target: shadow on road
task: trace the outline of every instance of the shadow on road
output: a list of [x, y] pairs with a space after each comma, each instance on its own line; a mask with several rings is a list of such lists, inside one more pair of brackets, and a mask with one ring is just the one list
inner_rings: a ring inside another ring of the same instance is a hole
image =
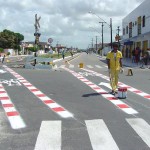
[[95, 96], [99, 96], [101, 94], [97, 93], [88, 93], [90, 94], [86, 94], [82, 95], [82, 97], [86, 97]]

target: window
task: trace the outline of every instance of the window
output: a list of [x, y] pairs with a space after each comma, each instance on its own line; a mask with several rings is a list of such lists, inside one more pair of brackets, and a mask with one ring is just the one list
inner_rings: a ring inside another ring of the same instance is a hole
[[132, 25], [134, 28], [134, 21]]
[[133, 37], [132, 36], [132, 22], [130, 22], [129, 25], [129, 38]]
[[128, 34], [128, 26], [126, 26], [126, 34]]
[[141, 16], [139, 16], [137, 22], [138, 22], [137, 29], [137, 34], [140, 35], [141, 33], [141, 29], [142, 23], [141, 25], [142, 21], [141, 23], [142, 19]]
[[125, 35], [125, 28], [123, 28], [123, 35]]
[[143, 16], [142, 23], [142, 27], [145, 27], [145, 16]]

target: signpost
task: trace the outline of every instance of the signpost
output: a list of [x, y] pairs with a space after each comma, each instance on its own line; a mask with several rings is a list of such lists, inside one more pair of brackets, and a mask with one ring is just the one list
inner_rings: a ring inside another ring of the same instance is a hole
[[[37, 48], [39, 44], [39, 38], [41, 34], [39, 33], [40, 23], [39, 22], [41, 18], [40, 16], [38, 19], [37, 14], [35, 14], [35, 25], [34, 23], [35, 29], [35, 34], [34, 32], [35, 39], [35, 43], [36, 49], [37, 51]], [[34, 61], [34, 67], [36, 64], [36, 59]], [[35, 52], [34, 56], [36, 57], [36, 52]]]
[[50, 37], [48, 40], [49, 43], [52, 43], [53, 41], [52, 37], [51, 39]]

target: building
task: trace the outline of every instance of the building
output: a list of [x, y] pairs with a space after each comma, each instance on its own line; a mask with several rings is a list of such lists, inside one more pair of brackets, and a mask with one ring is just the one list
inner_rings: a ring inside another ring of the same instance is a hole
[[145, 0], [144, 2], [135, 9], [123, 19], [122, 24], [123, 33], [121, 43], [124, 45], [122, 49], [123, 55], [126, 57], [131, 57], [131, 51], [137, 47], [138, 47], [142, 50], [142, 54], [149, 49], [150, 51], [150, 10], [149, 8], [150, 4], [150, 0]]
[[[28, 48], [33, 47], [35, 46], [35, 42], [30, 41], [32, 42], [22, 42], [21, 44], [22, 50], [22, 54], [30, 54], [30, 51], [29, 53]], [[46, 42], [40, 42], [39, 45], [40, 49], [45, 51], [45, 52], [49, 51], [49, 46], [51, 45]]]

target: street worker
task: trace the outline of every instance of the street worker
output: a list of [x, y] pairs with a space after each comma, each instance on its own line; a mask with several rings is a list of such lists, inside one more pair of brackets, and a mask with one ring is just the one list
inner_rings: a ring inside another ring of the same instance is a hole
[[118, 45], [117, 43], [113, 43], [113, 49], [107, 53], [107, 57], [105, 58], [107, 59], [108, 71], [110, 79], [110, 84], [112, 89], [111, 94], [115, 95], [117, 92], [118, 80], [119, 76], [119, 72], [123, 72], [122, 63], [122, 55], [121, 51], [118, 50]]

